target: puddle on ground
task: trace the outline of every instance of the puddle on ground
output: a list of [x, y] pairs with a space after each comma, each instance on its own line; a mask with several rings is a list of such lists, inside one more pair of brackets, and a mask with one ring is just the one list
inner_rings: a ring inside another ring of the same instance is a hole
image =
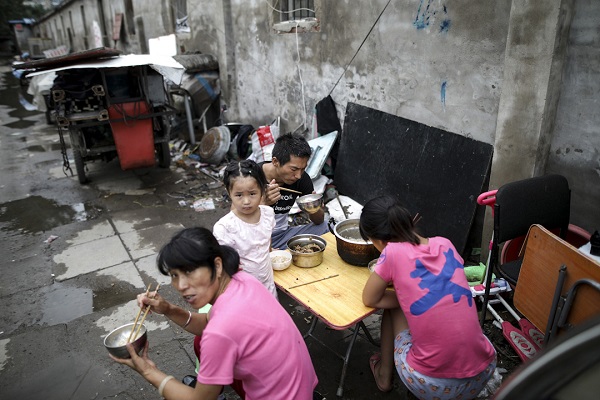
[[40, 196], [31, 196], [26, 198], [0, 204], [0, 230], [20, 231], [24, 233], [35, 233], [47, 231], [56, 227], [68, 224], [77, 221], [86, 221], [88, 216], [84, 203], [79, 203], [72, 205], [58, 205], [55, 201], [44, 198]]
[[[6, 105], [13, 109], [9, 112], [9, 116], [21, 119], [27, 118], [35, 115], [39, 115], [41, 112], [37, 110], [29, 111], [25, 109], [24, 105], [20, 103], [20, 98], [26, 99], [30, 104], [33, 100], [32, 96], [27, 93], [28, 86], [20, 85], [18, 80], [10, 73], [6, 73], [5, 77], [7, 85], [0, 89], [0, 96], [2, 99], [2, 104]], [[23, 121], [28, 124], [26, 127], [32, 126], [36, 122], [28, 121]]]
[[41, 325], [55, 325], [69, 322], [86, 315], [126, 303], [136, 298], [140, 291], [130, 285], [124, 285], [118, 284], [94, 290], [90, 288], [80, 288], [66, 285], [60, 282], [54, 282], [43, 296], [40, 303], [42, 315], [40, 322]]
[[139, 289], [132, 287], [128, 290], [115, 290], [113, 287], [103, 289], [94, 291], [93, 300], [93, 311], [95, 312], [100, 311], [122, 304], [126, 303], [136, 298], [137, 294], [139, 294]]
[[31, 152], [41, 152], [54, 151], [61, 150], [61, 146], [60, 143], [52, 143], [54, 144], [44, 145], [35, 145], [29, 146], [25, 149]]
[[20, 120], [4, 125], [7, 127], [14, 129], [19, 129], [28, 128], [34, 125], [35, 125], [36, 121]]
[[53, 284], [49, 292], [44, 295], [41, 304], [42, 317], [39, 324], [55, 325], [69, 322], [80, 317], [93, 313], [93, 293], [91, 289], [87, 288], [80, 288], [64, 286], [57, 282]]
[[26, 149], [31, 152], [45, 152], [46, 150], [43, 146], [39, 145], [33, 145], [26, 148]]

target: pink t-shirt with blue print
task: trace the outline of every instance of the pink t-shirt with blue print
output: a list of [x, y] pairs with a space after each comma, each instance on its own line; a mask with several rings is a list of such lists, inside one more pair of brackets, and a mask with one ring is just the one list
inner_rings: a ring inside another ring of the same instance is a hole
[[400, 305], [406, 316], [413, 342], [407, 361], [410, 366], [424, 375], [441, 378], [467, 378], [477, 375], [491, 363], [495, 356], [495, 350], [480, 328], [475, 301], [470, 291], [464, 271], [463, 260], [449, 240], [442, 237], [431, 237], [427, 245], [415, 245], [408, 243], [391, 242], [387, 244], [378, 261], [374, 271], [385, 281], [392, 282]]

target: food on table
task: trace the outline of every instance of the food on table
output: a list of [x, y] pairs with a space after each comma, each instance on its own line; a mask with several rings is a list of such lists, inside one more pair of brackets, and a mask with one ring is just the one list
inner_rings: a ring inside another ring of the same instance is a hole
[[299, 253], [312, 253], [321, 251], [321, 247], [315, 244], [309, 243], [310, 244], [302, 245], [297, 245], [293, 247], [293, 250]]

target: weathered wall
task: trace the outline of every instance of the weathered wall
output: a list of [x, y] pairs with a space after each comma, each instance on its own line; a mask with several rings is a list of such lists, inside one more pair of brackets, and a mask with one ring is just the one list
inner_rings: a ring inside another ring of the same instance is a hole
[[572, 205], [571, 218], [572, 222], [592, 232], [600, 227], [600, 33], [599, 29], [600, 13], [600, 2], [593, 0], [575, 0], [574, 14], [567, 47], [567, 55], [557, 112], [553, 138], [551, 144], [547, 168], [547, 172], [559, 173], [567, 176], [572, 190]]
[[[125, 53], [147, 53], [147, 40], [154, 37], [163, 36], [174, 32], [170, 2], [155, 0], [151, 1], [141, 0], [135, 0], [131, 2], [132, 10], [128, 11], [124, 0], [73, 0], [61, 4], [59, 11], [45, 16], [36, 28], [36, 33], [54, 39], [55, 46], [64, 45], [69, 46], [72, 52], [80, 51], [96, 47], [94, 43], [93, 22], [97, 22], [103, 36], [104, 46], [117, 48]], [[116, 43], [112, 40], [116, 14], [123, 14], [122, 25], [120, 32], [120, 38]], [[70, 28], [72, 34], [71, 43], [67, 33]]]
[[[566, 174], [573, 190], [572, 222], [592, 231], [600, 227], [600, 214], [596, 211], [600, 202], [600, 145], [598, 105], [600, 101], [600, 3], [595, 0], [490, 0], [475, 2], [467, 0], [373, 0], [368, 2], [315, 0], [321, 27], [319, 32], [295, 34], [277, 34], [272, 30], [273, 12], [266, 0], [187, 0], [190, 33], [177, 33], [180, 50], [215, 54], [219, 60], [224, 101], [228, 107], [227, 120], [262, 125], [281, 115], [284, 131], [303, 131], [311, 125], [315, 103], [331, 93], [343, 124], [346, 103], [353, 102], [492, 144], [495, 148], [490, 189], [510, 181], [548, 172]], [[117, 46], [127, 52], [142, 52], [148, 39], [173, 33], [173, 8], [176, 1], [133, 0], [134, 21], [141, 22], [143, 33], [138, 30]], [[124, 12], [124, 0], [103, 0], [107, 35], [112, 36], [112, 22], [115, 12]], [[96, 0], [70, 1], [75, 11], [84, 3], [88, 24], [99, 15]], [[48, 19], [50, 30], [67, 20], [66, 9]], [[78, 13], [73, 11], [73, 30], [77, 29]], [[484, 244], [491, 233], [484, 233]]]
[[[219, 14], [218, 6], [230, 3], [235, 38], [227, 38], [226, 45], [235, 49], [236, 82], [228, 82], [238, 97], [237, 107], [229, 107], [236, 119], [255, 124], [263, 124], [281, 115], [289, 131], [304, 123], [309, 123], [315, 103], [331, 93], [343, 119], [346, 104], [350, 101], [492, 143], [500, 91], [505, 43], [510, 5], [510, 0], [478, 3], [463, 1], [447, 3], [436, 1], [371, 1], [368, 6], [361, 7], [351, 2], [322, 2], [320, 33], [278, 34], [271, 29], [270, 9], [264, 1], [225, 1], [191, 0], [188, 4], [192, 31], [198, 36], [212, 41], [222, 49], [224, 27], [216, 26], [212, 16]], [[190, 51], [195, 43], [199, 50], [216, 52], [211, 45], [192, 40], [185, 45]], [[308, 114], [305, 121], [305, 106]]]

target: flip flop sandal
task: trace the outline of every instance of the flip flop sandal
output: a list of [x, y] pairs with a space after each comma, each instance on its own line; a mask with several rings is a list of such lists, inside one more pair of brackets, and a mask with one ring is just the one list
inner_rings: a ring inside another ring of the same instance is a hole
[[392, 389], [392, 387], [388, 388], [390, 389], [385, 390], [380, 386], [377, 380], [377, 376], [376, 374], [375, 367], [381, 360], [381, 355], [380, 353], [376, 353], [371, 356], [369, 360], [370, 368], [372, 372], [375, 382], [378, 388], [381, 392], [390, 392]]

